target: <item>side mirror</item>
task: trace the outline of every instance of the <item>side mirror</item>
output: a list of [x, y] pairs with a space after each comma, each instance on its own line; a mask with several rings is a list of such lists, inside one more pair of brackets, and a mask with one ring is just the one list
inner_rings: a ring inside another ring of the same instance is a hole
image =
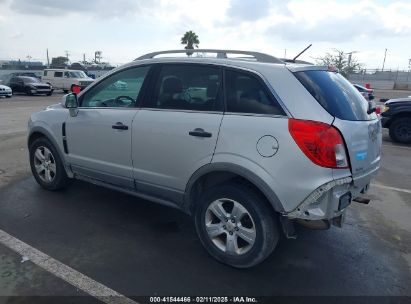
[[71, 116], [73, 117], [77, 116], [78, 112], [78, 104], [77, 95], [73, 93], [72, 93], [65, 95], [65, 107], [69, 109], [70, 113]]

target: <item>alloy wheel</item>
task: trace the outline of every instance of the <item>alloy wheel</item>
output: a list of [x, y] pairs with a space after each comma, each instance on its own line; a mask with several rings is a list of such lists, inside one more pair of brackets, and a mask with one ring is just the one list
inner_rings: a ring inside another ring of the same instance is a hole
[[222, 251], [234, 255], [241, 255], [250, 251], [255, 243], [256, 237], [256, 228], [252, 216], [245, 207], [238, 202], [231, 199], [223, 198], [213, 201], [207, 208], [205, 215], [205, 224], [207, 233], [210, 239], [214, 244], [218, 248]]
[[34, 156], [34, 164], [36, 172], [38, 176], [43, 182], [48, 183], [52, 183], [56, 175], [56, 164], [55, 159], [52, 153], [48, 148], [43, 146], [39, 146], [35, 151]]

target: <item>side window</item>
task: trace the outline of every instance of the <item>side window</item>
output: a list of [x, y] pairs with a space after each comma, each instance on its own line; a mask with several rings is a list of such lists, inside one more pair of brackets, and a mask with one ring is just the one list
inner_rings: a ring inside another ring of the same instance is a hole
[[114, 74], [105, 79], [94, 86], [82, 96], [81, 107], [134, 107], [139, 93], [150, 67], [148, 66], [132, 68]]
[[43, 76], [47, 76], [47, 71], [44, 71]]
[[247, 113], [264, 114], [283, 115], [285, 114], [276, 101], [271, 95], [267, 94], [267, 90], [262, 82], [256, 76], [246, 72], [228, 69], [227, 69], [225, 74], [226, 84], [227, 108], [227, 112]]
[[221, 82], [221, 69], [218, 67], [204, 65], [184, 64], [180, 65], [174, 64], [172, 65], [166, 65], [162, 66], [158, 79], [152, 104], [147, 106], [152, 108], [184, 110], [207, 111], [222, 111], [222, 100], [220, 92]]
[[63, 72], [56, 72], [58, 71], [54, 72], [54, 77], [63, 77]]
[[64, 76], [65, 78], [69, 78], [70, 76], [69, 72], [64, 72]]

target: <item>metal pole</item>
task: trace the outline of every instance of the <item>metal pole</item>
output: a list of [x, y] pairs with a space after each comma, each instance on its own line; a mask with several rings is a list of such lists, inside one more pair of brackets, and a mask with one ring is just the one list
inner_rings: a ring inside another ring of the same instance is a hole
[[383, 62], [382, 68], [382, 72], [384, 70], [386, 58], [387, 48], [385, 50]]
[[49, 58], [48, 48], [46, 49], [47, 57], [47, 67], [49, 68], [50, 67]]

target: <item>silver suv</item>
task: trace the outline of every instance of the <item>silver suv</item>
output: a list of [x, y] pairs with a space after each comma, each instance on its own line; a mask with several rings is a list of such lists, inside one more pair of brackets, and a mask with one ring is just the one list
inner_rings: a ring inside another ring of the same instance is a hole
[[[335, 70], [314, 65], [286, 63], [274, 57], [262, 53], [221, 50], [195, 50], [201, 54], [216, 53], [215, 57], [170, 57], [172, 53], [181, 53], [186, 51], [170, 51], [147, 54], [105, 75], [79, 94], [65, 94], [61, 103], [34, 114], [30, 117], [28, 142], [31, 168], [36, 181], [45, 189], [56, 190], [66, 186], [71, 178], [76, 178], [180, 209], [193, 216], [200, 240], [208, 252], [219, 261], [240, 268], [250, 267], [263, 261], [274, 250], [281, 234], [294, 238], [294, 223], [300, 223], [308, 227], [327, 229], [330, 225], [341, 226], [346, 208], [352, 201], [365, 202], [370, 201], [362, 197], [380, 166], [381, 128], [379, 119], [358, 91]], [[119, 89], [115, 84], [119, 82], [127, 83]]]

